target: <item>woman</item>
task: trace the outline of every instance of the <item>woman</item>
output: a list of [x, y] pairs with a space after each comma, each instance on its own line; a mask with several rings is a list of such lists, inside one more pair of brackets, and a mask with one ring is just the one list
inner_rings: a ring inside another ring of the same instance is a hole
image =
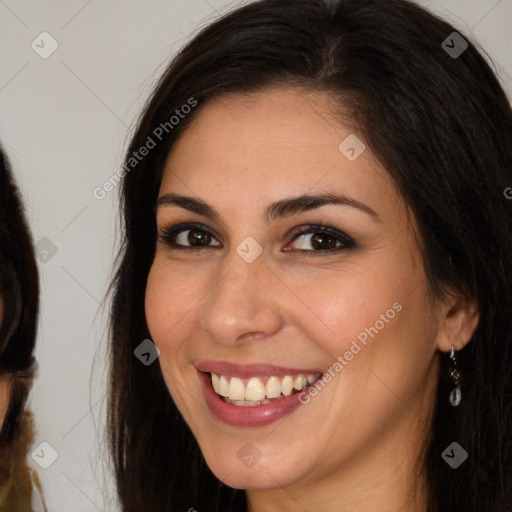
[[23, 210], [18, 190], [14, 183], [6, 158], [0, 149], [0, 423], [0, 511], [13, 512], [44, 510], [37, 478], [26, 465], [26, 457], [33, 438], [32, 415], [24, 408], [32, 384], [35, 362], [33, 354], [35, 345], [38, 311], [39, 286], [37, 268], [31, 238]]
[[455, 34], [453, 27], [414, 4], [403, 0], [262, 0], [236, 10], [203, 29], [169, 65], [144, 110], [127, 153], [122, 191], [123, 242], [113, 288], [109, 429], [118, 493], [124, 511], [314, 511], [501, 512], [511, 510], [512, 352], [511, 315], [511, 205], [502, 192], [512, 184], [512, 113], [507, 98], [490, 68], [466, 36]]

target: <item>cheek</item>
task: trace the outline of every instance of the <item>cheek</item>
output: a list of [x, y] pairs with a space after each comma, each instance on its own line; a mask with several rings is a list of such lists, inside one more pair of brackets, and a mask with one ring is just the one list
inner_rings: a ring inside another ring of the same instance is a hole
[[154, 264], [151, 269], [148, 278], [145, 297], [145, 309], [146, 319], [151, 338], [160, 351], [159, 361], [165, 380], [167, 375], [172, 375], [173, 369], [168, 363], [176, 360], [175, 354], [179, 346], [179, 340], [180, 332], [184, 327], [184, 322], [179, 322], [179, 318], [183, 316], [184, 301], [178, 301], [175, 285], [171, 277], [165, 274], [159, 266]]
[[335, 386], [348, 387], [341, 394], [345, 397], [351, 396], [368, 401], [373, 397], [378, 397], [374, 406], [396, 400], [379, 378], [401, 393], [408, 395], [410, 391], [416, 391], [425, 378], [431, 360], [435, 335], [435, 324], [428, 306], [426, 285], [423, 274], [408, 266], [398, 258], [389, 259], [386, 265], [370, 265], [330, 275], [330, 279], [303, 280], [294, 287], [297, 295], [305, 298], [308, 308], [289, 307], [288, 311], [293, 317], [293, 321], [322, 351], [334, 374], [342, 374], [343, 378], [336, 380]]
[[168, 269], [168, 265], [163, 264], [156, 258], [148, 274], [145, 297], [145, 311], [147, 323], [154, 342], [158, 345], [163, 344], [169, 339], [176, 338], [176, 333], [186, 325], [186, 313], [190, 310], [191, 292], [180, 279], [180, 273]]
[[172, 304], [168, 304], [171, 296], [165, 293], [165, 286], [158, 277], [158, 272], [153, 264], [151, 268], [147, 281], [145, 297], [145, 312], [147, 324], [153, 340], [157, 344], [162, 337], [165, 331], [164, 319], [166, 310], [172, 310]]
[[363, 342], [368, 333], [364, 330], [371, 327], [377, 322], [382, 331], [387, 330], [388, 322], [384, 324], [381, 315], [391, 323], [397, 314], [393, 306], [400, 297], [400, 282], [383, 278], [390, 273], [378, 273], [371, 270], [358, 269], [357, 271], [349, 272], [330, 273], [328, 278], [319, 281], [317, 276], [312, 275], [311, 281], [307, 279], [289, 287], [296, 290], [298, 297], [304, 297], [304, 302], [288, 309], [294, 317], [293, 322], [307, 332], [312, 339], [322, 345], [334, 359], [350, 348], [352, 341], [359, 337]]
[[147, 323], [152, 340], [161, 352], [160, 360], [161, 366], [172, 372], [176, 372], [176, 365], [183, 366], [179, 363], [184, 361], [184, 353], [187, 347], [187, 340], [193, 339], [194, 331], [198, 323], [198, 312], [202, 303], [201, 299], [206, 293], [207, 288], [199, 272], [187, 272], [161, 257], [157, 257], [150, 270], [147, 281], [145, 297], [145, 313]]

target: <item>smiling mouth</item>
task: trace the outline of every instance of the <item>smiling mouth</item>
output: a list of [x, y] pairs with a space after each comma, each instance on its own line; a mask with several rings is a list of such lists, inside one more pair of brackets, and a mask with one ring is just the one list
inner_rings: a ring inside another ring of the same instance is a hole
[[227, 403], [237, 406], [246, 407], [254, 407], [271, 403], [293, 395], [302, 391], [313, 384], [320, 376], [320, 374], [309, 374], [287, 375], [283, 377], [273, 376], [265, 376], [248, 378], [232, 377], [228, 377], [210, 372], [210, 381], [215, 392], [218, 395]]

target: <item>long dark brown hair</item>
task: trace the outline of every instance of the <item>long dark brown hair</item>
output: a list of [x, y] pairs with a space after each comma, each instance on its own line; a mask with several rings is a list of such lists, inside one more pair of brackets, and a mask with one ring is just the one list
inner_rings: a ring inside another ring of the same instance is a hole
[[3, 475], [11, 474], [14, 469], [12, 465], [17, 462], [23, 463], [32, 435], [32, 418], [25, 410], [25, 405], [32, 383], [35, 361], [33, 354], [35, 346], [39, 303], [39, 285], [37, 268], [32, 240], [25, 216], [19, 191], [14, 182], [6, 157], [0, 147], [0, 292], [4, 305], [3, 320], [0, 326], [0, 374], [9, 376], [9, 402], [4, 422], [0, 431], [0, 470]]
[[[443, 43], [456, 30], [449, 24], [407, 0], [261, 0], [249, 4], [223, 16], [199, 32], [170, 63], [145, 106], [128, 150], [122, 186], [122, 240], [112, 290], [109, 440], [122, 512], [188, 511], [239, 512], [247, 510], [244, 491], [227, 487], [209, 471], [195, 440], [170, 397], [158, 364], [143, 366], [132, 352], [149, 334], [144, 311], [145, 286], [156, 247], [155, 207], [165, 161], [181, 132], [213, 97], [232, 92], [250, 93], [276, 86], [296, 86], [327, 93], [337, 100], [389, 174], [419, 225], [424, 263], [431, 291], [439, 297], [449, 288], [478, 302], [482, 318], [472, 339], [458, 354], [458, 363], [464, 377], [462, 403], [457, 409], [446, 404], [451, 385], [443, 368], [424, 464], [428, 480], [428, 512], [502, 512], [511, 511], [512, 438], [512, 203], [503, 192], [512, 185], [512, 113], [508, 99], [486, 60], [467, 36], [468, 48], [456, 57]], [[443, 459], [440, 453], [455, 440], [469, 453], [467, 461], [454, 471]], [[175, 125], [162, 131], [161, 125], [192, 98], [199, 104]], [[150, 137], [157, 144], [136, 166], [130, 159]]]

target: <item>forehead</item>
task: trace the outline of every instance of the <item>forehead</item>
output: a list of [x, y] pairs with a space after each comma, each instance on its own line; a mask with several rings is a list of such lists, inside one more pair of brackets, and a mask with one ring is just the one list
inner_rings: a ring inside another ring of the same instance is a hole
[[342, 123], [336, 116], [340, 109], [331, 96], [321, 92], [299, 89], [272, 89], [250, 94], [228, 94], [214, 99], [205, 104], [175, 144], [168, 158], [161, 186], [161, 191], [174, 190], [209, 197], [223, 193], [246, 200], [262, 197], [266, 198], [308, 192], [329, 192], [335, 188], [338, 192], [358, 194], [358, 200], [378, 202], [386, 195], [394, 195], [394, 189], [387, 173], [366, 147], [356, 160], [350, 161], [340, 149], [340, 145], [348, 138], [357, 136], [352, 128]]
[[[229, 151], [242, 147], [247, 151], [260, 152], [259, 157], [270, 156], [276, 152], [305, 153], [312, 147], [323, 147], [332, 151], [337, 157], [337, 149], [341, 136], [349, 130], [336, 121], [333, 114], [334, 102], [327, 94], [299, 89], [271, 89], [264, 91], [248, 94], [233, 93], [214, 98], [205, 104], [175, 145], [173, 151], [200, 150], [201, 154], [194, 151], [196, 157], [200, 157], [203, 150], [209, 150], [217, 154], [221, 159], [223, 149], [229, 156]], [[263, 155], [262, 150], [267, 150], [267, 154]]]

